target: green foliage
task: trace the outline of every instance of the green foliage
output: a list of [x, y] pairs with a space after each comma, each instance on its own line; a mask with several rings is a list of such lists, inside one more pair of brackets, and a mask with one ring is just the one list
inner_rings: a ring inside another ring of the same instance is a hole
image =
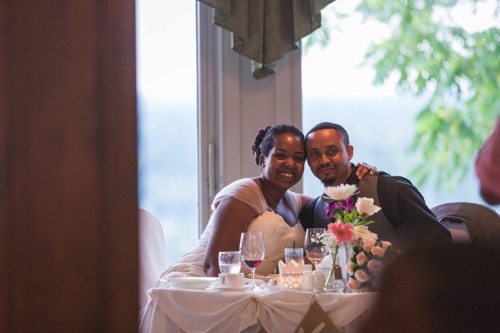
[[[381, 42], [371, 45], [366, 52], [364, 65], [370, 65], [377, 71], [373, 84], [382, 84], [391, 76], [396, 75], [398, 91], [419, 96], [429, 96], [428, 102], [416, 118], [416, 133], [408, 152], [421, 155], [422, 159], [411, 171], [417, 185], [421, 186], [433, 180], [436, 188], [443, 186], [451, 190], [463, 179], [472, 165], [477, 151], [490, 133], [500, 112], [500, 55], [500, 28], [493, 26], [483, 31], [471, 33], [456, 25], [450, 18], [449, 14], [458, 4], [471, 4], [475, 6], [484, 1], [480, 0], [407, 0], [397, 1], [375, 0], [362, 0], [356, 10], [362, 14], [366, 20], [375, 20], [386, 24], [390, 29], [390, 36]], [[498, 18], [500, 3], [496, 2], [497, 8], [493, 15]]]
[[[419, 154], [423, 157], [411, 172], [417, 184], [421, 186], [433, 179], [436, 188], [444, 186], [450, 191], [465, 177], [479, 148], [484, 140], [489, 134], [500, 111], [499, 85], [500, 67], [500, 29], [495, 26], [480, 32], [470, 33], [448, 21], [442, 19], [460, 2], [456, 0], [406, 0], [402, 1], [362, 0], [357, 9], [364, 15], [365, 19], [374, 19], [387, 24], [391, 29], [391, 36], [380, 43], [371, 45], [365, 56], [365, 64], [371, 64], [376, 71], [375, 84], [382, 84], [391, 75], [397, 75], [398, 79], [397, 86], [400, 91], [418, 96], [424, 94], [430, 94], [428, 103], [418, 115], [416, 121], [416, 134], [408, 151]], [[469, 1], [475, 4], [481, 1]]]

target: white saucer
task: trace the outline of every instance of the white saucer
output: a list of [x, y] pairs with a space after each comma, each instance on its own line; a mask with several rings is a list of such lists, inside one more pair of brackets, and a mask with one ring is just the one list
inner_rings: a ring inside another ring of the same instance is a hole
[[208, 288], [208, 289], [212, 289], [220, 291], [245, 291], [251, 288], [251, 285], [246, 285], [239, 287], [223, 286], [217, 285], [213, 285]]
[[179, 278], [169, 278], [161, 281], [165, 281], [170, 284], [172, 288], [179, 289], [191, 289], [202, 290], [208, 287], [213, 283], [219, 279], [215, 277], [181, 277]]

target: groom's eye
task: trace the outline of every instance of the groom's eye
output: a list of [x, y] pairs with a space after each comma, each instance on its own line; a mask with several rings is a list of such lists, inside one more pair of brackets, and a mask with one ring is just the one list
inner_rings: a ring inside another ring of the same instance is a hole
[[318, 152], [310, 152], [308, 155], [309, 158], [312, 159], [310, 158], [314, 158], [320, 155], [319, 154]]
[[331, 149], [327, 151], [327, 153], [329, 156], [333, 156], [337, 154], [338, 150], [334, 149]]

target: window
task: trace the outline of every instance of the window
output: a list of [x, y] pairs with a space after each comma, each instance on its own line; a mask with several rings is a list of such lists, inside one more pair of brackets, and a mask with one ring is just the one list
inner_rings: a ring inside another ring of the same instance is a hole
[[[360, 66], [365, 52], [370, 42], [379, 40], [387, 35], [386, 27], [374, 21], [362, 22], [360, 14], [353, 11], [360, 2], [358, 1], [336, 2], [323, 10], [322, 14], [340, 29], [331, 30], [331, 44], [323, 50], [316, 45], [303, 55], [302, 62], [303, 128], [305, 132], [321, 121], [330, 121], [343, 125], [349, 133], [351, 142], [355, 148], [353, 162], [366, 162], [394, 175], [401, 175], [411, 180], [410, 169], [419, 156], [412, 156], [405, 153], [413, 137], [416, 116], [426, 101], [426, 95], [419, 98], [397, 94], [395, 88], [395, 79], [391, 78], [384, 86], [374, 87], [371, 82], [375, 76], [374, 70], [368, 66]], [[442, 203], [460, 201], [484, 203], [479, 194], [479, 185], [472, 166], [469, 174], [463, 183], [452, 192], [444, 190], [436, 190], [433, 183], [419, 188], [430, 208]], [[322, 192], [322, 185], [306, 167], [304, 179], [304, 193], [315, 197]], [[336, 11], [349, 14], [344, 20], [333, 19], [333, 6]], [[471, 27], [471, 20], [464, 20]]]
[[[368, 42], [382, 32], [376, 24], [361, 22], [358, 14], [352, 14], [342, 23], [343, 33], [334, 31], [331, 45], [325, 50], [314, 47], [301, 59], [300, 50], [294, 51], [278, 61], [276, 75], [257, 81], [251, 76], [249, 60], [236, 54], [231, 48], [230, 33], [212, 24], [212, 9], [196, 1], [190, 2], [151, 0], [137, 0], [138, 66], [140, 206], [150, 211], [162, 221], [165, 228], [169, 258], [171, 262], [192, 247], [206, 224], [211, 213], [209, 207], [213, 196], [224, 186], [237, 178], [257, 176], [259, 171], [253, 160], [250, 148], [257, 131], [270, 124], [290, 123], [306, 131], [319, 121], [329, 120], [343, 124], [350, 133], [355, 147], [355, 161], [365, 161], [391, 173], [408, 177], [409, 167], [419, 156], [409, 157], [403, 153], [412, 137], [413, 120], [424, 100], [395, 94], [394, 81], [376, 89], [370, 84], [374, 74], [370, 68], [358, 67]], [[430, 186], [421, 189], [430, 207], [443, 202], [462, 200], [480, 202], [477, 182], [471, 171], [467, 181], [452, 194], [436, 191]], [[323, 188], [306, 167], [302, 192], [317, 197]], [[330, 8], [351, 13], [359, 1], [341, 3], [336, 1], [322, 12], [327, 16]], [[293, 189], [301, 192], [302, 184]], [[373, 124], [374, 116], [378, 125]]]
[[198, 140], [196, 32], [196, 1], [185, 1], [137, 0], [137, 61], [138, 85], [139, 189], [139, 206], [149, 211], [162, 222], [166, 238], [168, 261], [172, 262], [193, 246], [198, 236]]
[[295, 79], [300, 77], [300, 54], [299, 49], [281, 61], [278, 74], [258, 82], [252, 77], [250, 60], [240, 56], [231, 49], [231, 40], [228, 32], [212, 24], [212, 9], [198, 2], [188, 3], [169, 11], [174, 1], [137, 0], [138, 60], [139, 141], [139, 205], [157, 216], [163, 224], [165, 230], [169, 263], [194, 246], [199, 234], [207, 224], [211, 214], [210, 205], [214, 196], [222, 187], [239, 178], [257, 176], [259, 171], [251, 152], [251, 145], [258, 130], [270, 124], [290, 123], [300, 127], [300, 86]]

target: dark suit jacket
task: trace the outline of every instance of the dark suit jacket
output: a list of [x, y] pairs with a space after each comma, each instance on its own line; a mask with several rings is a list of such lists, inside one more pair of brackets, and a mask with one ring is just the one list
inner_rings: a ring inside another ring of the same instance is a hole
[[[370, 218], [376, 222], [369, 226], [370, 231], [378, 233], [379, 239], [389, 241], [402, 251], [411, 247], [426, 246], [436, 244], [451, 243], [451, 234], [438, 220], [426, 203], [420, 192], [412, 185], [410, 181], [402, 177], [390, 175], [382, 172], [374, 176], [367, 175], [360, 182], [355, 175], [356, 168], [353, 164], [353, 170], [346, 183], [359, 186], [359, 194], [355, 197], [364, 197], [373, 198], [376, 204], [383, 209]], [[312, 201], [301, 210], [300, 221], [305, 229], [312, 227], [324, 227], [330, 222], [324, 218], [324, 201], [319, 197]]]

